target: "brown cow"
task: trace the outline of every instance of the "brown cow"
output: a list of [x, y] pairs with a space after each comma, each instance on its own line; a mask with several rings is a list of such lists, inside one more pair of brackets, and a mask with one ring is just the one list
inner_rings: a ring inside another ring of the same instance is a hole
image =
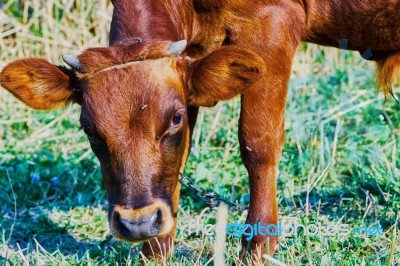
[[[198, 0], [188, 1], [160, 0], [141, 0], [133, 1], [113, 0], [114, 11], [110, 36], [110, 47], [89, 49], [77, 57], [65, 56], [64, 59], [73, 69], [53, 65], [42, 59], [28, 59], [18, 60], [6, 66], [1, 75], [1, 84], [23, 102], [36, 109], [51, 109], [74, 101], [82, 106], [80, 121], [89, 139], [92, 149], [99, 159], [108, 194], [110, 229], [116, 237], [129, 241], [148, 240], [144, 246], [144, 253], [149, 256], [164, 256], [168, 254], [174, 237], [180, 190], [178, 175], [183, 168], [188, 154], [191, 132], [195, 123], [199, 106], [212, 106], [218, 101], [230, 99], [240, 93], [242, 100], [239, 133], [242, 158], [249, 174], [251, 197], [247, 223], [278, 224], [276, 189], [277, 168], [284, 140], [284, 115], [287, 87], [293, 58], [298, 45], [301, 40], [337, 47], [340, 39], [347, 39], [349, 49], [363, 52], [368, 48], [372, 53], [370, 59], [378, 61], [378, 82], [387, 95], [392, 93], [392, 82], [400, 65], [400, 0], [394, 0], [250, 0]], [[278, 237], [265, 237], [258, 235], [248, 243], [243, 239], [242, 257], [248, 248], [256, 255], [265, 252], [265, 242], [269, 243], [269, 253], [273, 255]]]

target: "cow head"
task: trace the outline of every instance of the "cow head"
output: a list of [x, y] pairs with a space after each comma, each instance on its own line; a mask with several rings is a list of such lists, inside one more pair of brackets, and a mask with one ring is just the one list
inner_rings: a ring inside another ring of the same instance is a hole
[[99, 160], [109, 202], [109, 220], [111, 232], [118, 238], [130, 241], [146, 240], [154, 237], [168, 234], [174, 226], [176, 215], [172, 209], [172, 200], [178, 180], [178, 174], [188, 148], [189, 139], [188, 118], [187, 111], [189, 106], [210, 106], [221, 100], [227, 100], [241, 93], [257, 80], [264, 68], [263, 60], [253, 52], [232, 46], [224, 47], [199, 60], [194, 61], [184, 56], [179, 56], [186, 46], [186, 41], [174, 43], [164, 41], [148, 42], [133, 39], [109, 47], [89, 49], [78, 57], [64, 56], [64, 60], [71, 68], [56, 66], [42, 59], [33, 58], [14, 61], [5, 67], [1, 74], [1, 85], [27, 105], [36, 109], [47, 110], [62, 106], [69, 102], [81, 104], [80, 123], [90, 142], [91, 148]]

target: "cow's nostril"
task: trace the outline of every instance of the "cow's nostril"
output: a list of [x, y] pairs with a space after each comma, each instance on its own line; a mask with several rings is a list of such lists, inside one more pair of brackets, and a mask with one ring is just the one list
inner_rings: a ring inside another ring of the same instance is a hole
[[155, 213], [154, 211], [153, 218], [155, 220], [152, 220], [151, 228], [150, 232], [156, 234], [161, 230], [162, 220], [162, 212], [159, 208]]
[[159, 209], [157, 209], [156, 214], [156, 220], [158, 224], [161, 224], [162, 222], [162, 211]]
[[148, 215], [136, 220], [128, 219], [124, 218], [117, 212], [115, 218], [118, 224], [119, 230], [122, 235], [127, 238], [131, 240], [139, 240], [147, 238], [151, 238], [154, 237], [160, 232], [162, 223], [162, 210], [158, 209], [150, 215]]

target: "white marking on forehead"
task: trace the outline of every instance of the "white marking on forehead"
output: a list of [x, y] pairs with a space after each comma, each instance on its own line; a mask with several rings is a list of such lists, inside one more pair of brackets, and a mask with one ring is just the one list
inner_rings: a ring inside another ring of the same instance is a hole
[[138, 64], [144, 61], [132, 61], [134, 62], [130, 62], [122, 64], [109, 67], [103, 69], [97, 72], [98, 73], [100, 73], [108, 71], [115, 69], [120, 69], [133, 65]]
[[157, 61], [161, 63], [162, 62], [165, 60], [169, 60], [172, 58], [168, 58], [169, 57], [165, 58], [155, 59], [150, 59], [139, 61], [134, 61], [122, 64], [111, 66], [98, 71], [93, 74], [98, 74], [104, 72], [116, 69], [121, 69], [134, 65], [147, 62], [150, 61]]

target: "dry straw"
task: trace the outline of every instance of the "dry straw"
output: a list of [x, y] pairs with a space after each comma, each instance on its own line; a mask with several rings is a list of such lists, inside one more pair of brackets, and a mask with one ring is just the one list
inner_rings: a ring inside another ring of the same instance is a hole
[[[61, 63], [61, 53], [68, 53], [73, 54], [78, 53], [84, 49], [95, 46], [104, 46], [108, 44], [108, 35], [111, 19], [112, 5], [108, 5], [105, 1], [83, 0], [78, 1], [74, 0], [33, 0], [31, 1], [7, 1], [0, 10], [0, 67], [2, 67], [11, 60], [19, 58], [34, 56], [43, 56], [55, 63]], [[13, 10], [13, 15], [9, 13]]]

